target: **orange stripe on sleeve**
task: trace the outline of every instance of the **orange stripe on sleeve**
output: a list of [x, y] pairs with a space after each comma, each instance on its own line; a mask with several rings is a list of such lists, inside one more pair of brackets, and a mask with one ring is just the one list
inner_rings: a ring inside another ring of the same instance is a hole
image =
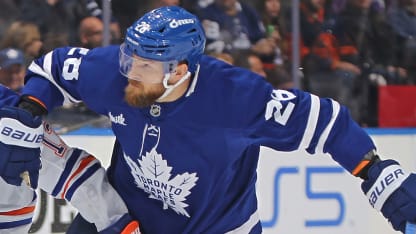
[[35, 206], [27, 206], [29, 207], [25, 207], [20, 209], [4, 212], [0, 212], [0, 215], [15, 216], [27, 214], [34, 212], [35, 208]]
[[79, 167], [77, 169], [71, 176], [68, 180], [66, 184], [65, 185], [64, 190], [61, 196], [62, 199], [66, 198], [65, 197], [65, 195], [70, 183], [76, 175], [78, 175], [84, 168], [88, 166], [91, 161], [96, 160], [94, 159], [96, 158], [91, 155], [82, 160]]

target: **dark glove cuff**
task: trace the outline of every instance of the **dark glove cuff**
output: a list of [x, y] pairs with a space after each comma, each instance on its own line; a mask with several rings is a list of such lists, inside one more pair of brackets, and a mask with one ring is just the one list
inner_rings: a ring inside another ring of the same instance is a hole
[[41, 116], [47, 114], [47, 109], [37, 102], [33, 100], [28, 96], [22, 96], [20, 101], [18, 105], [18, 107], [23, 109], [29, 112], [34, 116]]
[[354, 173], [353, 174], [358, 177], [362, 178], [363, 180], [367, 180], [368, 178], [368, 172], [371, 167], [371, 166], [380, 161], [381, 161], [379, 156], [373, 151], [371, 151], [366, 155], [360, 164], [364, 162], [364, 166]]

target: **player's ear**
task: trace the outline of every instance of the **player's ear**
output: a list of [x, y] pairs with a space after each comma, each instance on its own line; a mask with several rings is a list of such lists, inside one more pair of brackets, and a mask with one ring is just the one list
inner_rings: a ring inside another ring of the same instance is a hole
[[188, 71], [188, 66], [186, 62], [181, 62], [177, 65], [175, 73], [175, 79], [173, 81], [175, 82], [183, 77]]

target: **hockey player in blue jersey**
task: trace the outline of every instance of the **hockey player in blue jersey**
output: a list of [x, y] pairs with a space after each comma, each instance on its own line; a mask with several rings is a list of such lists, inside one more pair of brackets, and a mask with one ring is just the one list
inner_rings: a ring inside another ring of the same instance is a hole
[[[333, 159], [353, 175], [363, 178], [362, 189], [369, 199], [371, 205], [381, 211], [397, 230], [404, 231], [406, 221], [416, 221], [416, 175], [405, 173], [396, 161], [380, 159], [370, 138], [349, 116], [347, 109], [333, 100], [323, 98], [298, 90], [276, 90], [261, 77], [241, 68], [231, 66], [213, 58], [204, 55], [205, 37], [200, 23], [196, 17], [179, 7], [163, 7], [149, 12], [128, 28], [125, 41], [122, 45], [91, 49], [69, 47], [56, 49], [36, 60], [29, 66], [26, 82], [17, 106], [30, 112], [35, 116], [42, 115], [62, 104], [83, 101], [94, 111], [110, 118], [116, 139], [111, 164], [107, 171], [108, 180], [121, 197], [132, 219], [140, 222], [141, 233], [261, 233], [255, 189], [256, 169], [261, 145], [281, 151], [305, 150], [312, 154], [320, 152], [329, 153]], [[97, 232], [97, 221], [89, 217], [84, 217], [80, 212], [67, 232], [76, 233]], [[81, 172], [80, 177], [87, 178], [94, 175], [94, 171]], [[11, 127], [24, 129], [26, 123], [21, 121], [21, 125]], [[65, 168], [71, 168], [72, 164], [66, 162]], [[2, 160], [3, 165], [7, 165], [8, 161]], [[0, 128], [8, 127], [6, 122]]]

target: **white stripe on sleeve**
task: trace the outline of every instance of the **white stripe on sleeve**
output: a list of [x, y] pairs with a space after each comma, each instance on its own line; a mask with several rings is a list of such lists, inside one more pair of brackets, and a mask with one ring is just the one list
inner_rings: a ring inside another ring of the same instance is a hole
[[332, 115], [330, 120], [328, 124], [322, 133], [319, 139], [315, 152], [318, 154], [323, 154], [323, 149], [329, 135], [332, 129], [336, 119], [337, 118], [340, 111], [340, 107], [339, 103], [331, 99], [332, 105]]
[[52, 68], [52, 54], [53, 52], [51, 51], [44, 56], [44, 61], [43, 68], [36, 64], [36, 63], [32, 62], [28, 68], [31, 71], [47, 79], [57, 87], [63, 96], [64, 98], [64, 103], [62, 104], [78, 103], [82, 101], [80, 100], [79, 100], [70, 95], [70, 94], [57, 84], [53, 77], [51, 70]]
[[309, 146], [314, 134], [317, 124], [319, 116], [320, 108], [320, 102], [319, 98], [315, 95], [312, 94], [310, 95], [311, 99], [310, 111], [307, 123], [302, 140], [299, 146], [299, 149], [305, 149]]

